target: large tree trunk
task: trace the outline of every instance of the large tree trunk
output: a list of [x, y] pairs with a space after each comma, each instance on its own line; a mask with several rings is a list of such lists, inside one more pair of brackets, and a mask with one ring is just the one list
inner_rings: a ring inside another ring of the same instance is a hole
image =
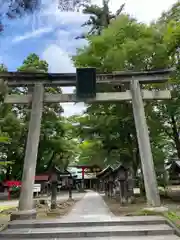
[[171, 116], [172, 129], [173, 135], [174, 140], [177, 152], [178, 157], [180, 160], [180, 141], [179, 134], [175, 118], [173, 117], [175, 116]]

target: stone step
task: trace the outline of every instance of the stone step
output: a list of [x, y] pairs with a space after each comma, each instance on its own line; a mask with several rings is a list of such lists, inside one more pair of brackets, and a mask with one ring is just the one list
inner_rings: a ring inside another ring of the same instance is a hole
[[[101, 240], [179, 240], [180, 238], [178, 236], [174, 235], [169, 235], [167, 236], [161, 235], [157, 236], [137, 236], [131, 237], [133, 236], [129, 236], [123, 237], [125, 236], [120, 237], [122, 236], [114, 237], [99, 237], [96, 239]], [[66, 239], [58, 238], [44, 238], [44, 240], [64, 240]], [[92, 237], [94, 238], [89, 237], [91, 238], [81, 238], [81, 240], [93, 240], [97, 238]], [[67, 238], [70, 240], [79, 240], [79, 238]], [[28, 240], [31, 238], [25, 238], [22, 240]], [[12, 239], [15, 240], [20, 240], [18, 239]], [[3, 239], [6, 240], [10, 240], [8, 239]], [[38, 240], [42, 240], [40, 239], [35, 239]]]
[[93, 238], [102, 237], [108, 237], [119, 236], [123, 237], [132, 236], [148, 236], [146, 235], [153, 236], [163, 235], [165, 236], [174, 234], [174, 231], [169, 225], [165, 224], [159, 224], [157, 225], [136, 225], [128, 226], [128, 225], [120, 227], [121, 226], [101, 226], [85, 227], [67, 228], [63, 227], [59, 228], [43, 228], [45, 229], [40, 228], [28, 229], [30, 228], [18, 229], [8, 229], [0, 233], [0, 239], [29, 239], [36, 238], [34, 239], [57, 238], [85, 238], [89, 237]]
[[137, 225], [141, 225], [166, 224], [166, 219], [160, 216], [134, 216], [132, 217], [115, 217], [111, 218], [111, 220], [103, 218], [104, 219], [89, 221], [83, 221], [65, 222], [61, 220], [57, 219], [58, 220], [52, 219], [54, 220], [41, 220], [43, 221], [37, 220], [32, 220], [14, 221], [9, 223], [8, 226], [9, 229], [30, 228], [46, 228], [67, 227], [73, 227], [94, 226], [116, 226]]

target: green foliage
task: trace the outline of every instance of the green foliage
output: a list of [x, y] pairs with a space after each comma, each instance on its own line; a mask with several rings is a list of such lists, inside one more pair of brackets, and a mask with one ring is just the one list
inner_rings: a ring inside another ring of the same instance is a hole
[[172, 222], [179, 228], [180, 228], [180, 217], [176, 212], [169, 211], [163, 215]]
[[[2, 136], [2, 135], [0, 136], [0, 143], [7, 143], [9, 138], [7, 136]], [[2, 134], [2, 133], [1, 133]]]
[[168, 66], [168, 55], [166, 47], [163, 42], [163, 35], [156, 29], [139, 23], [135, 20], [126, 15], [122, 15], [119, 17], [110, 24], [109, 28], [105, 29], [100, 36], [92, 36], [88, 38], [89, 42], [89, 46], [79, 50], [77, 55], [73, 59], [76, 65], [82, 67], [90, 66], [95, 67], [100, 71], [107, 72], [122, 70], [145, 70], [160, 69]]
[[[60, 104], [44, 104], [43, 114], [42, 118], [40, 139], [37, 160], [37, 172], [42, 172], [52, 165], [56, 165], [61, 168], [67, 168], [70, 161], [74, 160], [75, 150], [76, 145], [74, 143], [71, 133], [68, 128], [68, 123], [65, 123], [65, 119], [60, 115], [63, 110]], [[8, 144], [3, 142], [0, 146], [0, 154], [2, 159], [12, 162], [7, 166], [3, 166], [6, 170], [6, 179], [12, 178], [19, 179], [21, 178], [22, 170], [23, 163], [25, 155], [25, 150], [28, 128], [29, 121], [30, 109], [27, 105], [22, 106], [17, 104], [16, 107], [9, 105], [5, 104], [2, 102], [0, 106], [0, 132], [0, 136], [8, 136]], [[18, 68], [18, 71], [33, 72], [48, 72], [48, 65], [46, 61], [42, 60], [35, 54], [31, 54], [24, 60], [23, 65]], [[52, 93], [61, 92], [61, 88], [46, 88], [44, 91]], [[26, 88], [18, 88], [14, 90], [18, 94], [27, 92]], [[8, 70], [3, 66], [2, 67], [2, 71]], [[30, 89], [29, 88], [30, 92], [34, 89]]]
[[167, 12], [163, 12], [162, 16], [159, 18], [157, 22], [164, 25], [168, 24], [171, 20], [173, 20], [177, 22], [179, 22], [180, 14], [179, 7], [180, 9], [180, 3], [178, 0], [176, 3], [172, 5], [172, 6]]
[[6, 66], [4, 64], [0, 64], [0, 72], [6, 72], [7, 70]]
[[40, 60], [39, 56], [38, 56], [35, 54], [31, 54], [24, 60], [23, 65], [18, 68], [18, 71], [35, 72], [37, 71], [38, 72], [47, 72], [48, 70], [48, 63], [46, 61], [42, 60]]
[[86, 140], [79, 144], [79, 149], [80, 155], [78, 156], [79, 162], [79, 164], [83, 164], [88, 165], [90, 162], [92, 166], [93, 165], [97, 164], [102, 167], [104, 167], [104, 165], [102, 161], [101, 162], [102, 157], [105, 157], [102, 150], [101, 141], [99, 141], [95, 139], [96, 140]]
[[[1, 160], [8, 161], [8, 165], [7, 163], [2, 168], [9, 169], [9, 172], [12, 165], [13, 166], [20, 157], [22, 153], [22, 149], [19, 145], [21, 142], [21, 137], [23, 130], [24, 126], [20, 120], [17, 116], [16, 111], [15, 112], [11, 105], [5, 104], [2, 102], [4, 94], [7, 92], [7, 88], [3, 81], [3, 83], [1, 86], [2, 87], [1, 94], [2, 92], [1, 98], [2, 96], [0, 103], [0, 150], [0, 156]], [[0, 72], [8, 71], [7, 70], [7, 68], [2, 63], [0, 67]]]
[[[180, 128], [179, 115], [180, 106], [179, 101], [179, 59], [179, 23], [176, 16], [179, 12], [178, 3], [171, 10], [174, 14], [167, 13], [168, 17], [163, 22], [162, 18], [156, 23], [149, 26], [138, 22], [134, 19], [127, 15], [123, 14], [111, 22], [108, 28], [103, 29], [99, 35], [95, 34], [87, 38], [89, 45], [78, 50], [77, 54], [71, 58], [77, 67], [96, 67], [99, 72], [128, 71], [126, 70], [141, 71], [160, 69], [174, 66], [177, 70], [170, 80], [173, 100], [169, 101], [158, 101], [145, 104], [146, 116], [150, 132], [150, 139], [157, 173], [161, 175], [164, 171], [164, 163], [174, 156], [180, 157], [180, 147], [179, 132]], [[95, 157], [99, 155], [98, 161], [103, 165], [116, 164], [120, 162], [128, 162], [133, 167], [135, 175], [140, 167], [139, 153], [133, 116], [131, 103], [113, 104], [96, 104], [88, 105], [86, 113], [83, 117], [75, 119], [79, 123], [79, 127], [76, 132], [84, 142], [88, 143], [85, 148], [83, 144], [80, 150], [80, 161], [82, 161], [81, 156], [87, 156], [87, 161], [92, 162]], [[118, 86], [114, 88], [108, 86], [103, 86], [99, 91], [121, 91], [128, 86]], [[94, 154], [93, 158], [89, 158], [90, 152]], [[150, 85], [146, 88], [160, 87]], [[95, 28], [97, 23], [93, 23]]]
[[[3, 99], [4, 95], [5, 94], [7, 90], [7, 86], [5, 84], [3, 79], [0, 79], [0, 103]], [[0, 72], [6, 72], [7, 70], [6, 66], [4, 64], [0, 64]]]

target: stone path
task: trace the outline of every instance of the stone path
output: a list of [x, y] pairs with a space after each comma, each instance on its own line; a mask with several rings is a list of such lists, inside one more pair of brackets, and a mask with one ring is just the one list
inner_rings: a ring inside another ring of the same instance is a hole
[[97, 221], [111, 220], [114, 215], [109, 211], [108, 207], [102, 198], [98, 193], [91, 191], [90, 191], [85, 194], [85, 196], [78, 202], [77, 202], [72, 210], [68, 215], [63, 217], [62, 220], [65, 221], [69, 222], [74, 221]]

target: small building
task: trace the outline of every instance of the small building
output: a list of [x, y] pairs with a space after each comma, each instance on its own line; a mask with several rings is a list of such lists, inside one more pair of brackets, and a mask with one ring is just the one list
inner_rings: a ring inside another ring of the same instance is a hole
[[97, 174], [97, 178], [101, 179], [100, 180], [100, 192], [102, 189], [104, 190], [106, 195], [110, 197], [120, 198], [120, 202], [123, 203], [131, 200], [128, 199], [132, 198], [133, 192], [133, 181], [131, 172], [129, 168], [124, 165], [121, 164], [115, 168], [113, 168], [110, 166], [107, 167]]

